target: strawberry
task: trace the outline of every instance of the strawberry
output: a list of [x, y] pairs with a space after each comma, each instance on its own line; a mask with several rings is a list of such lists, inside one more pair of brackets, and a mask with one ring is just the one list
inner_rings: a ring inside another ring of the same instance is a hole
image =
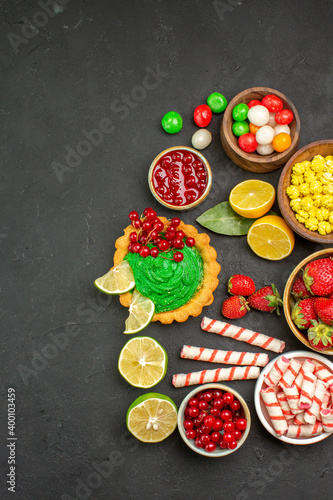
[[250, 307], [261, 311], [270, 312], [276, 311], [279, 315], [279, 306], [283, 304], [280, 296], [274, 284], [267, 286], [260, 289], [255, 292], [248, 298], [247, 302]]
[[328, 325], [333, 326], [333, 299], [323, 297], [319, 297], [315, 299], [314, 304], [315, 311], [322, 322]]
[[314, 295], [322, 296], [326, 296], [330, 295], [333, 291], [333, 258], [324, 258], [322, 259], [318, 259], [307, 264], [304, 270], [303, 276], [304, 282], [309, 291]]
[[291, 314], [292, 319], [296, 326], [300, 329], [309, 329], [312, 325], [312, 321], [318, 321], [318, 316], [315, 310], [314, 305], [316, 298], [312, 297], [313, 298], [309, 298], [301, 300], [294, 305], [292, 309]]
[[309, 298], [313, 295], [312, 294], [307, 288], [305, 284], [302, 275], [295, 280], [295, 281], [293, 285], [292, 290], [291, 292], [295, 299], [298, 300]]
[[313, 327], [309, 328], [307, 334], [309, 342], [311, 346], [318, 350], [323, 351], [327, 350], [333, 346], [333, 339], [332, 337], [333, 329], [329, 326], [323, 323], [313, 322]]
[[242, 296], [232, 295], [234, 296], [229, 297], [223, 302], [222, 307], [222, 315], [229, 319], [237, 319], [243, 317], [248, 312], [249, 308], [247, 305], [246, 299]]
[[250, 277], [240, 274], [235, 274], [230, 277], [228, 283], [228, 293], [235, 295], [248, 296], [255, 292], [255, 286], [254, 281]]

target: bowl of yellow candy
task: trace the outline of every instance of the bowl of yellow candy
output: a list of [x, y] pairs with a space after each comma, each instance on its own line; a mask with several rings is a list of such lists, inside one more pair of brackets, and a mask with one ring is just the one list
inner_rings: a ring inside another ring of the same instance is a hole
[[283, 169], [280, 178], [278, 188], [278, 203], [283, 217], [294, 232], [304, 238], [313, 242], [332, 245], [333, 241], [333, 139], [313, 142], [298, 151], [292, 156]]

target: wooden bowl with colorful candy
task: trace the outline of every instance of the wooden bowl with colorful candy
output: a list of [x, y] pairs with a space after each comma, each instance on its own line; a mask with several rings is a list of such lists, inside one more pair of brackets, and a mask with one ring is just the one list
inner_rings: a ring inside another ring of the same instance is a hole
[[288, 161], [281, 173], [277, 193], [278, 203], [283, 217], [294, 232], [304, 238], [313, 242], [332, 245], [333, 241], [333, 139], [313, 142], [297, 151]]
[[267, 87], [255, 87], [243, 91], [234, 97], [230, 102], [225, 111], [220, 130], [220, 135], [223, 148], [228, 157], [239, 166], [245, 170], [257, 173], [263, 173], [270, 172], [282, 167], [294, 153], [298, 147], [300, 131], [300, 120], [296, 107], [285, 95], [278, 91]]

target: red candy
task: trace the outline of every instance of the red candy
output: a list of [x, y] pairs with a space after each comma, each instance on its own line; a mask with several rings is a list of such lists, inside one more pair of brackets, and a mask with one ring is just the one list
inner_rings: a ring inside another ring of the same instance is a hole
[[209, 106], [205, 104], [204, 104], [197, 106], [194, 111], [193, 117], [195, 122], [197, 126], [202, 127], [204, 127], [208, 126], [211, 121], [212, 117], [212, 112]]
[[276, 123], [281, 124], [285, 124], [287, 125], [291, 123], [294, 117], [294, 116], [291, 110], [287, 109], [284, 109], [275, 114], [275, 119]]
[[247, 104], [249, 108], [249, 109], [254, 106], [259, 105], [261, 105], [262, 104], [260, 100], [252, 99], [254, 100], [252, 100]]
[[270, 94], [263, 97], [261, 104], [266, 107], [269, 111], [270, 112], [276, 113], [282, 110], [283, 108], [283, 103], [281, 99], [276, 96], [272, 94]]
[[256, 140], [255, 135], [250, 133], [246, 133], [248, 134], [244, 134], [238, 138], [238, 142], [239, 146], [244, 152], [251, 153], [255, 152], [257, 148], [258, 144]]

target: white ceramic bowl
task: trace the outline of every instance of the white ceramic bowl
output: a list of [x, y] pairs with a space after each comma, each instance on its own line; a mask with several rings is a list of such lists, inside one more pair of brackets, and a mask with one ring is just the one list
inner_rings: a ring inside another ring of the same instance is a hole
[[[178, 428], [181, 436], [187, 446], [197, 453], [207, 457], [212, 457], [216, 458], [228, 455], [238, 450], [246, 440], [250, 430], [251, 424], [251, 418], [249, 409], [245, 401], [238, 392], [226, 385], [215, 383], [204, 384], [193, 389], [184, 399], [179, 407], [178, 416]], [[186, 432], [183, 425], [184, 419], [184, 412], [189, 400], [194, 397], [197, 393], [211, 389], [219, 389], [223, 391], [226, 391], [232, 394], [238, 399], [241, 404], [242, 412], [242, 417], [247, 420], [247, 426], [241, 438], [238, 442], [238, 446], [234, 449], [222, 449], [218, 446], [213, 452], [208, 452], [201, 448], [196, 447], [193, 440], [188, 439], [186, 436]]]
[[[300, 445], [306, 445], [316, 443], [330, 436], [332, 434], [324, 432], [316, 436], [307, 438], [291, 438], [284, 436], [278, 437], [271, 424], [266, 408], [260, 395], [260, 390], [266, 387], [264, 380], [265, 375], [268, 373], [277, 358], [277, 356], [267, 364], [260, 374], [255, 386], [254, 398], [255, 408], [258, 416], [261, 422], [268, 432], [278, 439], [289, 444]], [[288, 352], [281, 355], [290, 359], [295, 358], [299, 361], [304, 361], [305, 359], [309, 359], [317, 361], [323, 364], [333, 375], [333, 363], [323, 356], [316, 353], [305, 351], [291, 351], [293, 352]]]

